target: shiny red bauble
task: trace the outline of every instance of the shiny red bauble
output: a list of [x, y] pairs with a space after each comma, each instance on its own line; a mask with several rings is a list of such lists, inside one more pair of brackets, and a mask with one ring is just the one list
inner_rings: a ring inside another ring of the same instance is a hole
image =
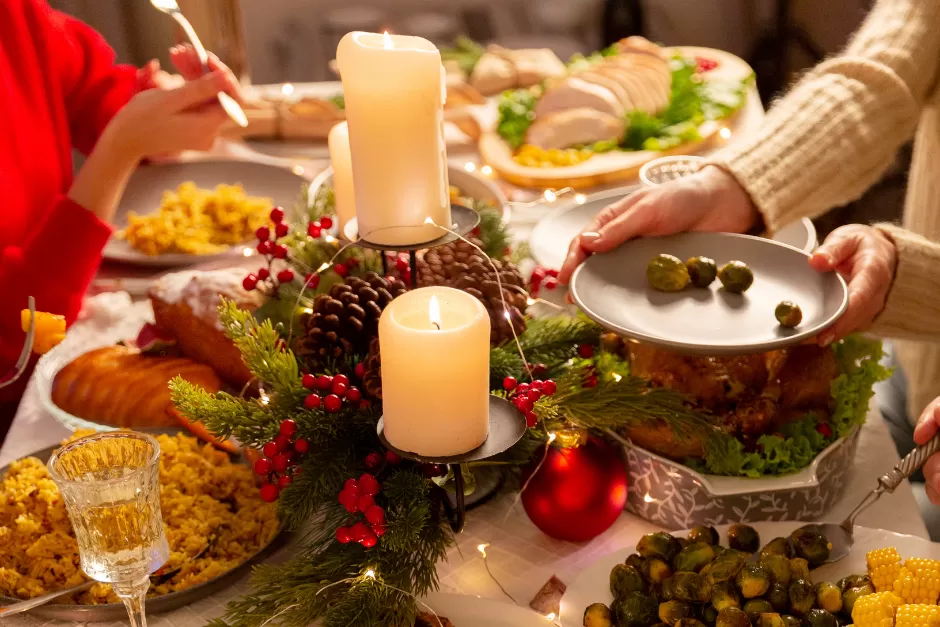
[[[619, 448], [592, 437], [587, 444], [574, 448], [562, 448], [550, 447], [544, 462], [529, 482], [521, 497], [524, 508], [531, 521], [544, 533], [559, 540], [581, 542], [594, 538], [612, 526], [623, 511], [626, 502], [628, 486], [626, 468]], [[535, 469], [541, 457], [537, 456], [529, 468], [529, 474]]]

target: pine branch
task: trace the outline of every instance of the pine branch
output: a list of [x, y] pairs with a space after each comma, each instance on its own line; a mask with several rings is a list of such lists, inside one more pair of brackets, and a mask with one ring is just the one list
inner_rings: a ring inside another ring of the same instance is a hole
[[292, 352], [285, 347], [281, 335], [269, 319], [259, 323], [250, 312], [238, 308], [234, 302], [223, 299], [219, 307], [219, 315], [227, 336], [232, 340], [241, 353], [243, 361], [249, 369], [262, 383], [265, 389], [270, 389], [279, 395], [285, 395], [293, 399], [302, 393], [299, 366]]
[[169, 384], [171, 399], [180, 413], [192, 421], [203, 422], [211, 432], [223, 438], [234, 437], [246, 446], [260, 447], [277, 435], [277, 423], [272, 421], [270, 413], [256, 402], [235, 397], [225, 392], [212, 393], [179, 377], [175, 377]]
[[462, 199], [480, 215], [480, 222], [478, 226], [479, 238], [483, 243], [483, 249], [488, 256], [495, 259], [503, 259], [507, 257], [512, 249], [512, 238], [509, 232], [508, 226], [503, 220], [502, 211], [489, 202], [470, 198], [472, 199]]

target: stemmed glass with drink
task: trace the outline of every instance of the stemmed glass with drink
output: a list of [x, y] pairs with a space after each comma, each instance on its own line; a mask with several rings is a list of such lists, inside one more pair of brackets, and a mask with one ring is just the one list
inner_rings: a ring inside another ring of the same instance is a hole
[[67, 444], [53, 454], [48, 463], [49, 470], [64, 499], [78, 544], [82, 569], [87, 576], [97, 581], [109, 583], [126, 606], [132, 627], [146, 627], [145, 599], [150, 583], [149, 576], [165, 563], [170, 553], [165, 534], [159, 499], [159, 443], [149, 435], [130, 432], [109, 432], [80, 438]]

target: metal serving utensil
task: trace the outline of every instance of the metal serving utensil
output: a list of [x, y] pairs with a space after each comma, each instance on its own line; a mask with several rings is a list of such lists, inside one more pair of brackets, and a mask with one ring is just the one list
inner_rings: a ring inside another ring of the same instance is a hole
[[878, 486], [865, 496], [859, 504], [841, 524], [827, 523], [810, 524], [800, 528], [823, 534], [831, 542], [832, 548], [827, 563], [839, 561], [848, 555], [854, 542], [855, 519], [867, 508], [877, 502], [884, 493], [892, 493], [906, 479], [920, 469], [929, 457], [940, 450], [940, 432], [932, 440], [925, 445], [917, 448], [907, 455], [890, 471], [878, 479]]
[[0, 379], [0, 388], [10, 385], [20, 378], [25, 371], [29, 362], [32, 352], [34, 342], [36, 315], [35, 297], [28, 296], [28, 306], [30, 317], [29, 327], [26, 336], [21, 352], [13, 368]]
[[[209, 72], [207, 52], [191, 24], [181, 11], [176, 0], [150, 0], [154, 7], [172, 17], [184, 31], [196, 51], [205, 72]], [[221, 105], [231, 120], [243, 128], [248, 126], [248, 121], [245, 112], [237, 102], [225, 92], [220, 92], [217, 97]]]

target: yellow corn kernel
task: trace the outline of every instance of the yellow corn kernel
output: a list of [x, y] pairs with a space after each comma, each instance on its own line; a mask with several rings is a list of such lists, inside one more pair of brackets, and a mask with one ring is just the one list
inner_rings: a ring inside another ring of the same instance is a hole
[[898, 607], [895, 622], [895, 627], [940, 627], [940, 609], [937, 605], [923, 604], [908, 604]]
[[[940, 591], [940, 573], [936, 570], [931, 570], [927, 567], [922, 567], [919, 573], [912, 572], [908, 567], [902, 567], [893, 586], [893, 592], [907, 604], [923, 604], [936, 605]], [[915, 567], [922, 566], [915, 563]]]
[[868, 569], [868, 573], [877, 592], [886, 592], [893, 591], [895, 582], [901, 569], [901, 558], [896, 548], [888, 547], [867, 552], [866, 558]]
[[890, 592], [882, 592], [860, 597], [856, 600], [852, 613], [852, 617], [855, 627], [893, 627], [897, 608], [902, 603], [900, 599]]

